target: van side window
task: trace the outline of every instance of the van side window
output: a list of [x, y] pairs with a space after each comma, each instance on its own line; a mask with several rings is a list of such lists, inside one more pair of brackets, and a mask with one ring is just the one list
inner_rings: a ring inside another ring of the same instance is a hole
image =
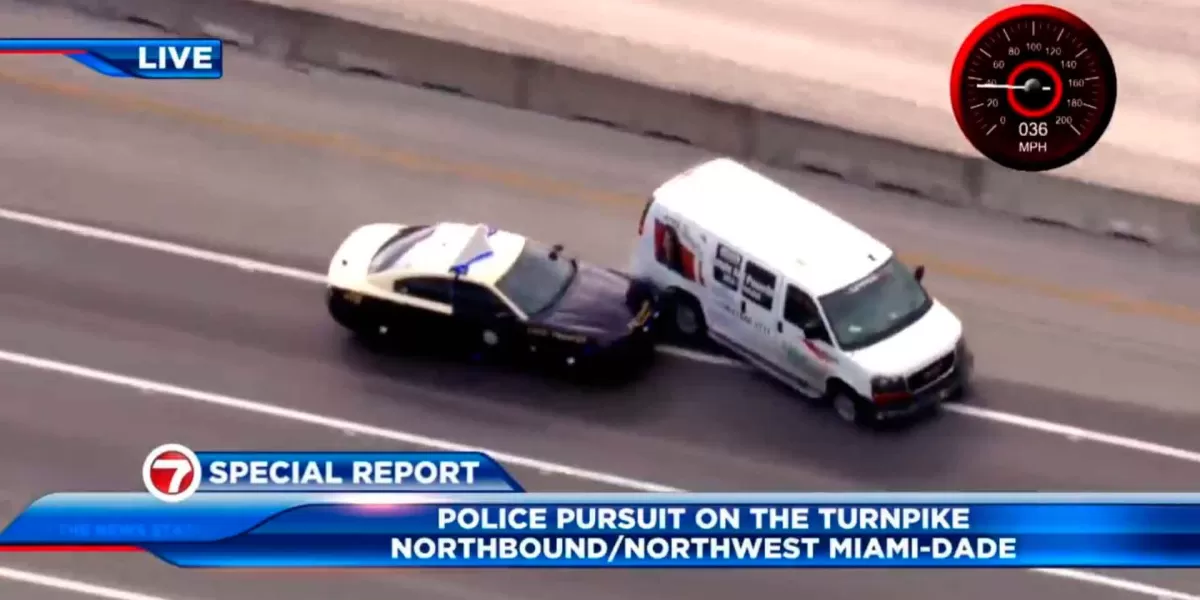
[[742, 255], [723, 244], [719, 244], [715, 256], [712, 269], [713, 280], [735, 292], [739, 289], [739, 275], [743, 259]]
[[786, 293], [784, 309], [784, 320], [795, 327], [806, 330], [806, 336], [832, 344], [830, 336], [820, 315], [818, 307], [813, 299], [795, 286], [789, 285]]
[[694, 249], [688, 247], [675, 226], [656, 218], [654, 224], [654, 235], [655, 257], [658, 262], [677, 274], [690, 281], [696, 281], [696, 255]]
[[752, 261], [747, 261], [745, 271], [744, 284], [741, 296], [767, 310], [772, 310], [775, 292], [776, 275]]

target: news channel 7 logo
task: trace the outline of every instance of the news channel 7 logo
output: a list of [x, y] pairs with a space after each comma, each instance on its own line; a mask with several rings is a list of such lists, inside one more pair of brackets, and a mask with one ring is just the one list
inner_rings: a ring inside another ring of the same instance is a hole
[[185, 446], [175, 443], [168, 443], [156, 447], [147, 455], [142, 468], [143, 483], [150, 494], [160, 501], [171, 503], [178, 503], [194, 495], [199, 488], [202, 478], [201, 464], [196, 454]]
[[197, 79], [220, 79], [223, 75], [223, 43], [220, 39], [198, 38], [141, 38], [119, 39], [65, 38], [30, 38], [26, 39], [0, 39], [0, 55], [40, 55], [55, 54], [64, 56], [97, 72], [110, 77], [161, 80]]

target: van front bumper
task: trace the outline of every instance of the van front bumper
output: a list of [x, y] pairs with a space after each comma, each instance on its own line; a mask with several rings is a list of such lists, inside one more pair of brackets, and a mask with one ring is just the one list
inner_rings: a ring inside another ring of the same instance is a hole
[[907, 398], [891, 400], [885, 403], [876, 403], [876, 420], [887, 420], [905, 417], [928, 410], [944, 402], [958, 400], [966, 394], [974, 367], [974, 357], [972, 352], [964, 347], [960, 351], [955, 363], [950, 372], [938, 381]]

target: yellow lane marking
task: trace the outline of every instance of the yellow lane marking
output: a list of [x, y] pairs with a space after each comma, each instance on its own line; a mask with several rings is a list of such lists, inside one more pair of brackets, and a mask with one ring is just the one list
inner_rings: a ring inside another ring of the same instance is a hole
[[[87, 87], [50, 81], [0, 70], [0, 82], [126, 112], [146, 113], [274, 143], [326, 150], [362, 159], [386, 163], [419, 173], [449, 175], [477, 182], [548, 196], [564, 196], [598, 202], [639, 207], [646, 201], [644, 197], [600, 190], [554, 178], [482, 164], [451, 161], [412, 152], [381, 147], [347, 135], [299, 130], [260, 123], [254, 123], [128, 94], [118, 94]], [[901, 253], [902, 260], [911, 264], [922, 263], [937, 271], [959, 279], [1014, 289], [1122, 314], [1147, 316], [1188, 324], [1200, 324], [1200, 310], [1192, 307], [1128, 298], [1107, 291], [1072, 288], [1044, 281], [1005, 274], [969, 264], [945, 260], [932, 255]]]

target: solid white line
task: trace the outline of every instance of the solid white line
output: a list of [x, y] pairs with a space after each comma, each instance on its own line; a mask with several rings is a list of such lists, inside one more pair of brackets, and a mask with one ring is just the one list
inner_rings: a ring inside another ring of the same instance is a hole
[[[268, 416], [422, 447], [454, 452], [484, 451], [478, 447], [453, 441], [379, 427], [333, 417], [329, 417], [276, 405], [237, 398], [110, 372], [24, 354], [0, 350], [0, 361], [134, 389], [146, 393], [157, 393], [209, 404]], [[547, 473], [582, 479], [617, 487], [650, 492], [679, 492], [684, 490], [610, 474], [598, 473], [528, 457], [487, 450], [496, 458], [511, 464]]]
[[1152, 455], [1193, 463], [1200, 464], [1200, 452], [1193, 451], [1148, 441], [1095, 431], [1049, 421], [962, 404], [947, 404], [942, 407], [946, 411], [1055, 435], [1107, 445]]
[[[325, 278], [321, 274], [183, 245], [40, 216], [13, 210], [0, 208], [0, 218], [55, 231], [106, 241], [237, 268], [244, 270], [264, 273], [306, 282], [324, 284]], [[1172, 447], [1152, 442], [1004, 412], [961, 404], [951, 404], [944, 407], [946, 411], [960, 415], [1064, 437], [1200, 464], [1200, 452]], [[660, 347], [662, 353], [709, 364], [739, 368], [748, 368], [742, 361], [676, 347]]]
[[0, 578], [43, 587], [109, 600], [172, 600], [168, 598], [83, 582], [50, 575], [6, 567], [0, 567]]
[[698, 362], [727, 367], [748, 369], [749, 367], [743, 362], [730, 358], [704, 352], [671, 346], [660, 346], [658, 349], [661, 353], [675, 356]]
[[116, 243], [221, 265], [229, 266], [252, 272], [260, 272], [302, 281], [325, 284], [325, 277], [320, 274], [298, 269], [201, 249], [173, 243], [35, 215], [0, 208], [0, 219], [12, 221], [74, 235]]
[[[20, 353], [0, 350], [0, 361], [69, 376], [133, 389], [145, 393], [134, 396], [147, 399], [145, 392], [180, 398], [214, 406], [223, 407], [331, 429], [442, 451], [470, 451], [483, 452], [504, 463], [538, 471], [635, 491], [667, 493], [686, 493], [683, 489], [510, 453], [402, 431], [326, 416], [267, 403], [229, 396], [101, 370]], [[1069, 569], [1031, 569], [1028, 571], [1079, 582], [1118, 589], [1137, 594], [1172, 600], [1200, 600], [1200, 596], [1088, 572]], [[153, 597], [112, 597], [116, 600], [160, 600]]]

